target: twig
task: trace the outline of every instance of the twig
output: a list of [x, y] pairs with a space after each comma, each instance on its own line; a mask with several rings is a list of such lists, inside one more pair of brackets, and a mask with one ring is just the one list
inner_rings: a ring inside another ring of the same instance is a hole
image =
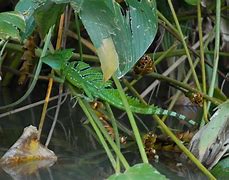
[[29, 88], [23, 96], [16, 101], [10, 104], [3, 106], [0, 107], [0, 110], [8, 108], [13, 107], [19, 104], [25, 100], [27, 98], [34, 88], [36, 84], [38, 75], [39, 75], [41, 70], [42, 64], [41, 58], [46, 55], [47, 49], [48, 47], [50, 42], [52, 30], [53, 28], [51, 27], [46, 37], [45, 43], [39, 60], [36, 70], [34, 77], [34, 79], [33, 79], [31, 84]]
[[[219, 58], [219, 53], [220, 37], [220, 20], [221, 16], [220, 18], [221, 8], [220, 10], [221, 6], [221, 1], [219, 0], [220, 1], [216, 1], [216, 23], [215, 27], [216, 25], [215, 32], [216, 30], [215, 35], [216, 33], [215, 38], [215, 45], [214, 50], [215, 48], [214, 55], [214, 61], [212, 77], [210, 87], [208, 93], [208, 94], [211, 98], [213, 96], [216, 80], [218, 66]], [[207, 111], [210, 107], [211, 101], [210, 103], [209, 101], [207, 109]]]
[[[52, 76], [49, 80], [48, 88], [47, 91], [45, 101], [43, 108], [41, 117], [38, 130], [38, 139], [40, 139], [40, 137], [43, 126], [45, 119], [45, 117], [47, 109], [50, 96], [53, 84], [53, 80]], [[61, 47], [62, 37], [64, 21], [64, 16], [65, 18], [64, 14], [62, 14], [60, 20], [59, 28], [58, 32], [58, 36], [56, 46], [56, 50], [60, 48]], [[53, 69], [52, 71], [52, 75], [54, 73]]]
[[54, 130], [57, 120], [59, 112], [61, 105], [62, 96], [63, 90], [63, 84], [60, 84], [59, 87], [59, 94], [58, 101], [55, 113], [54, 119], [50, 130], [46, 141], [45, 145], [47, 148], [49, 144]]
[[[87, 107], [87, 104], [79, 98], [79, 104], [82, 109], [90, 122], [90, 123], [94, 129], [100, 141], [104, 148], [111, 163], [114, 169], [116, 169], [116, 162], [109, 148], [109, 147], [106, 142], [101, 132], [101, 131], [103, 132], [109, 134], [106, 131], [106, 130], [103, 131], [98, 127], [99, 125], [95, 123], [95, 121], [93, 117], [92, 116], [91, 112], [89, 111], [90, 109], [91, 108]], [[129, 168], [129, 164], [128, 163], [124, 157], [119, 150], [112, 146], [114, 150], [116, 149], [120, 154], [123, 158], [124, 161], [122, 162], [125, 168], [127, 169]], [[115, 144], [112, 140], [113, 145], [115, 145]], [[102, 126], [99, 127], [101, 128], [101, 127], [105, 128]], [[101, 123], [99, 120], [97, 121]], [[106, 136], [108, 137], [110, 135]], [[109, 141], [108, 141], [109, 143], [111, 142]]]
[[193, 77], [196, 85], [199, 90], [201, 90], [201, 89], [197, 75], [193, 66], [193, 64], [188, 48], [186, 44], [185, 39], [180, 26], [175, 12], [173, 5], [171, 1], [172, 0], [168, 0], [168, 5], [169, 3], [170, 9], [171, 11], [176, 25], [180, 36], [185, 50], [186, 52], [187, 57], [190, 67], [191, 68]]
[[[6, 116], [7, 116], [23, 111], [28, 109], [31, 108], [38, 106], [44, 103], [45, 101], [46, 100], [42, 100], [37, 102], [18, 108], [14, 110], [13, 110], [0, 114], [0, 118], [2, 118]], [[55, 96], [54, 96], [49, 99], [49, 101], [54, 101], [52, 100], [58, 99], [59, 95]], [[69, 92], [65, 93], [60, 96], [65, 96], [69, 94]]]
[[207, 170], [193, 154], [185, 147], [182, 143], [172, 132], [164, 123], [164, 122], [159, 119], [154, 117], [154, 118], [160, 126], [165, 133], [170, 137], [184, 153], [185, 155], [189, 157], [189, 159], [193, 161], [193, 163], [195, 163], [200, 170], [211, 179], [213, 180], [213, 179], [215, 180], [215, 177]]
[[[6, 71], [18, 76], [21, 74], [20, 71], [17, 70], [9, 67], [7, 66], [2, 66], [3, 71]], [[48, 78], [50, 77], [46, 76], [39, 75], [38, 78], [38, 80], [44, 80], [48, 81], [50, 79]], [[34, 78], [34, 75], [30, 73], [29, 74], [28, 72], [24, 74], [30, 78]]]
[[[171, 66], [163, 73], [162, 74], [162, 75], [167, 76], [171, 72], [177, 67], [178, 67], [180, 63], [181, 63], [186, 59], [186, 55], [185, 55], [181, 57]], [[159, 85], [159, 81], [157, 80], [156, 80], [141, 93], [141, 97], [145, 97], [153, 88], [157, 86], [158, 83]], [[195, 43], [192, 47], [195, 49], [199, 46], [199, 41]], [[207, 39], [208, 35], [205, 35], [203, 38], [203, 40]]]
[[[155, 73], [152, 73], [149, 75], [157, 79], [166, 81], [167, 82], [171, 83], [175, 85], [183, 88], [188, 90], [188, 91], [196, 93], [200, 93], [202, 94], [200, 91], [194, 88], [193, 88], [186, 84], [171, 78]], [[205, 94], [204, 95], [203, 93], [203, 97], [206, 99], [210, 101], [216, 105], [218, 105], [222, 103], [223, 102], [219, 99], [214, 98], [209, 96]]]
[[136, 123], [133, 115], [131, 111], [127, 100], [125, 94], [119, 81], [116, 77], [113, 76], [113, 79], [117, 88], [121, 98], [124, 106], [127, 112], [128, 117], [132, 128], [134, 133], [137, 144], [141, 155], [141, 157], [144, 163], [148, 163], [148, 159], [145, 152], [141, 137]]
[[70, 30], [68, 30], [67, 33], [69, 36], [80, 41], [82, 41], [80, 42], [94, 53], [97, 54], [96, 49], [93, 45], [92, 43], [85, 39], [81, 37], [79, 40], [78, 35]]
[[[201, 7], [201, 2], [199, 1], [197, 5], [197, 10], [198, 26], [199, 37], [200, 47], [200, 59], [201, 65], [202, 81], [202, 90], [205, 95], [206, 93], [206, 78], [205, 65], [204, 52], [203, 39], [202, 28], [202, 24]], [[206, 123], [207, 121], [208, 123], [207, 114], [207, 106], [205, 98], [203, 101], [203, 121], [204, 119]], [[204, 122], [204, 121], [200, 123], [203, 124], [204, 124]]]
[[38, 140], [40, 139], [41, 133], [43, 126], [45, 118], [46, 112], [48, 105], [48, 104], [50, 97], [52, 86], [53, 82], [53, 78], [50, 78], [48, 85], [47, 93], [46, 94], [45, 101], [43, 107], [41, 116], [39, 125], [38, 130]]

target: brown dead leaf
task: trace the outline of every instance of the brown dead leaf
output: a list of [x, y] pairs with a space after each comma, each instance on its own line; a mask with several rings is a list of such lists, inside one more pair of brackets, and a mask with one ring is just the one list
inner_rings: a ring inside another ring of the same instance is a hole
[[27, 162], [37, 160], [50, 160], [50, 159], [55, 161], [58, 159], [57, 158], [53, 151], [52, 151], [48, 149], [39, 142], [38, 137], [38, 131], [36, 127], [32, 126], [27, 126], [24, 130], [23, 134], [21, 136], [16, 142], [3, 156], [0, 160], [0, 164], [5, 165], [3, 164], [7, 164], [16, 165], [25, 162]]

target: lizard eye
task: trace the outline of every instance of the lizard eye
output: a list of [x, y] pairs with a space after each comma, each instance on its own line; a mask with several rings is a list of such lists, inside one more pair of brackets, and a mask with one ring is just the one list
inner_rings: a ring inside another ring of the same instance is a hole
[[68, 62], [66, 62], [65, 65], [68, 66], [71, 64]]

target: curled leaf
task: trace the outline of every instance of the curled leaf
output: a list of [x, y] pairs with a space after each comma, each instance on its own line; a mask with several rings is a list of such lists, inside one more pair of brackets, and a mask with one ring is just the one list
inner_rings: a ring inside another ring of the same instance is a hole
[[3, 156], [0, 160], [0, 164], [2, 165], [6, 165], [11, 164], [9, 165], [14, 165], [35, 160], [41, 160], [50, 159], [55, 161], [58, 159], [57, 158], [53, 151], [50, 150], [45, 147], [41, 144], [40, 143], [38, 139], [38, 131], [36, 127], [32, 126], [27, 126], [24, 130], [23, 134], [21, 136], [15, 143]]
[[25, 31], [25, 21], [23, 16], [19, 13], [15, 11], [11, 11], [13, 12], [6, 12], [0, 13], [0, 39], [6, 39], [11, 38], [16, 40], [20, 40], [21, 38], [19, 32], [21, 31]]
[[119, 60], [113, 41], [111, 37], [105, 39], [104, 40], [103, 38], [101, 46], [97, 49], [97, 52], [100, 59], [102, 71], [103, 71], [103, 77], [106, 82], [114, 73], [117, 69], [119, 64]]

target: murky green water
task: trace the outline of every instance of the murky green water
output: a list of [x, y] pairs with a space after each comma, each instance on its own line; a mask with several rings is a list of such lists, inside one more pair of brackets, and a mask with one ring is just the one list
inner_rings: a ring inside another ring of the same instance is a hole
[[[53, 166], [44, 168], [34, 171], [35, 167], [33, 166], [25, 170], [17, 169], [10, 172], [4, 169], [4, 167], [0, 168], [0, 180], [21, 179], [54, 180], [89, 179], [87, 180], [105, 179], [114, 173], [111, 165], [104, 151], [91, 131], [90, 127], [82, 125], [82, 122], [85, 118], [82, 112], [76, 108], [72, 108], [72, 103], [68, 98], [61, 108], [60, 115], [54, 131], [53, 137], [48, 148], [55, 152], [58, 157], [58, 161]], [[23, 131], [24, 127], [31, 125], [38, 126], [41, 113], [42, 105], [41, 105], [17, 113], [0, 118], [0, 155], [2, 156], [7, 150], [17, 139]], [[204, 175], [201, 174], [200, 171], [190, 166], [177, 166], [179, 159], [175, 161], [173, 156], [174, 152], [169, 154], [160, 155], [159, 162], [152, 162], [154, 167], [171, 179], [204, 179]], [[141, 162], [136, 148], [134, 147], [125, 150], [125, 155], [130, 163], [133, 164]], [[42, 134], [42, 143], [46, 142], [47, 133], [50, 129], [54, 112], [54, 110], [50, 110], [46, 119], [44, 128]], [[42, 98], [44, 94], [36, 91], [33, 94], [33, 100], [27, 100], [24, 104], [29, 104], [37, 101]], [[56, 104], [56, 100], [51, 102], [49, 108]]]

